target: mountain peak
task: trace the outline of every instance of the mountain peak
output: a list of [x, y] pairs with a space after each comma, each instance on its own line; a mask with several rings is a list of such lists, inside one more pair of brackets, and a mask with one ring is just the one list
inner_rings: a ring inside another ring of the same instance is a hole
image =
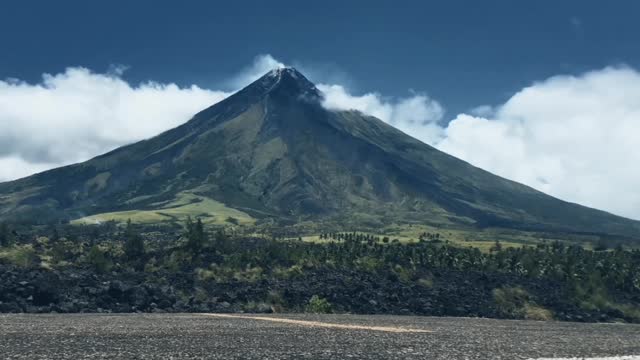
[[279, 67], [268, 72], [249, 86], [249, 88], [256, 86], [266, 93], [276, 94], [279, 93], [288, 96], [307, 97], [316, 98], [320, 96], [320, 92], [312, 82], [308, 80], [305, 76], [293, 67]]
[[[288, 106], [293, 102], [303, 101], [309, 103], [319, 102], [321, 98], [321, 93], [312, 82], [308, 80], [305, 76], [293, 67], [279, 67], [269, 71], [236, 93], [221, 102], [216, 103], [196, 114], [194, 119], [199, 123], [210, 124], [214, 114], [218, 109], [226, 107], [230, 109], [244, 109], [244, 106], [254, 104], [266, 98], [274, 99], [278, 103]], [[232, 107], [228, 104], [237, 104]]]
[[273, 76], [277, 76], [281, 77], [283, 75], [287, 76], [291, 76], [295, 78], [302, 77], [304, 77], [300, 72], [293, 67], [283, 66], [285, 67], [281, 67], [275, 68], [269, 71], [266, 75]]

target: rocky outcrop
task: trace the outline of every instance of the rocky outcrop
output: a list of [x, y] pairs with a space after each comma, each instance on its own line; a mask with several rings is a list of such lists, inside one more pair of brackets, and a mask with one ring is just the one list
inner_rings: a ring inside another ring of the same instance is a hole
[[525, 289], [538, 305], [551, 311], [555, 319], [577, 321], [606, 321], [624, 318], [624, 314], [617, 312], [586, 311], [566, 301], [567, 295], [562, 284], [551, 281], [521, 278], [506, 274], [447, 271], [437, 271], [428, 274], [430, 282], [402, 281], [392, 272], [377, 274], [352, 270], [322, 269], [307, 269], [300, 275], [286, 280], [271, 276], [254, 282], [226, 281], [222, 282], [198, 280], [194, 273], [148, 274], [136, 272], [97, 274], [83, 268], [70, 268], [62, 270], [25, 269], [0, 264], [0, 312], [18, 313], [135, 312], [268, 312], [276, 311], [302, 312], [312, 295], [316, 295], [328, 300], [334, 312], [366, 314], [389, 314], [482, 317], [510, 317], [499, 311], [493, 297], [494, 289], [502, 287], [519, 287]]

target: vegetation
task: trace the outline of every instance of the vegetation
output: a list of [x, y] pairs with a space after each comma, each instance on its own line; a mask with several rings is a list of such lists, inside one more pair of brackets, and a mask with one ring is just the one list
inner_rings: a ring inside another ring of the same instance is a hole
[[0, 261], [9, 263], [17, 266], [22, 268], [26, 268], [34, 264], [36, 257], [34, 249], [32, 245], [11, 245], [7, 247], [0, 248]]
[[130, 210], [114, 212], [102, 213], [80, 218], [73, 221], [74, 224], [95, 224], [110, 221], [114, 221], [123, 223], [127, 221], [143, 224], [155, 224], [165, 222], [183, 222], [187, 217], [196, 216], [205, 223], [212, 225], [214, 224], [219, 225], [228, 222], [238, 225], [241, 224], [251, 224], [256, 221], [249, 215], [243, 212], [230, 208], [219, 202], [203, 196], [198, 196], [188, 192], [183, 192], [176, 195], [175, 199], [165, 202], [154, 203], [155, 210]]
[[189, 216], [186, 225], [186, 231], [185, 236], [187, 240], [187, 248], [194, 254], [199, 254], [208, 243], [207, 234], [205, 233], [203, 224], [200, 218], [195, 224]]
[[0, 223], [0, 246], [5, 247], [10, 246], [14, 241], [14, 237], [7, 224], [3, 223]]
[[111, 264], [105, 253], [105, 250], [101, 246], [96, 244], [91, 247], [87, 255], [87, 263], [98, 273], [105, 273], [111, 268]]
[[549, 320], [553, 319], [552, 312], [538, 305], [532, 300], [532, 296], [525, 290], [520, 287], [503, 287], [494, 289], [493, 294], [497, 309], [504, 317], [515, 318], [523, 318], [533, 320]]
[[141, 235], [134, 230], [130, 219], [126, 225], [125, 234], [124, 251], [125, 255], [129, 261], [134, 261], [144, 256], [145, 252], [144, 240]]
[[[351, 232], [322, 232], [313, 243], [296, 236], [266, 235], [232, 232], [230, 228], [209, 228], [199, 219], [188, 219], [182, 228], [175, 228], [109, 223], [93, 226], [52, 226], [2, 230], [14, 234], [15, 240], [0, 247], [0, 266], [14, 266], [23, 275], [33, 271], [78, 276], [87, 270], [96, 275], [95, 286], [121, 279], [130, 286], [150, 288], [168, 286], [177, 298], [164, 303], [168, 310], [192, 311], [205, 308], [209, 311], [281, 311], [399, 313], [478, 316], [548, 320], [552, 319], [593, 321], [612, 320], [640, 321], [640, 251], [618, 247], [605, 251], [597, 251], [556, 241], [521, 247], [506, 247], [494, 242], [490, 251], [452, 245], [444, 234], [426, 234], [415, 241], [407, 242], [385, 236]], [[111, 289], [101, 307], [125, 303], [125, 299], [115, 298]], [[135, 307], [149, 311], [155, 309], [150, 302]], [[98, 295], [84, 294], [89, 304]], [[6, 294], [0, 301], [11, 303]], [[62, 292], [71, 290], [61, 285]], [[117, 308], [121, 312], [133, 308]]]
[[320, 313], [322, 314], [331, 313], [332, 311], [331, 305], [328, 300], [317, 295], [313, 295], [309, 300], [308, 305], [307, 303], [306, 311], [312, 313]]

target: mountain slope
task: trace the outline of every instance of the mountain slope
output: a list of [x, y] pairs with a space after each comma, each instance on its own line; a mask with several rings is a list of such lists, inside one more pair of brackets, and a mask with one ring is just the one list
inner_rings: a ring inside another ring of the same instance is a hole
[[222, 222], [228, 217], [240, 218], [244, 222], [273, 217], [290, 221], [349, 218], [369, 225], [392, 220], [456, 225], [461, 224], [550, 231], [591, 232], [639, 237], [640, 223], [600, 211], [561, 201], [527, 187], [491, 174], [437, 150], [401, 132], [379, 120], [354, 111], [329, 111], [320, 106], [321, 94], [302, 74], [291, 68], [273, 70], [231, 97], [197, 114], [187, 123], [147, 140], [123, 147], [83, 163], [52, 170], [16, 181], [0, 184], [0, 218], [10, 220], [47, 221], [57, 219], [75, 219], [89, 215], [127, 211], [129, 215], [144, 214], [156, 220], [180, 218], [186, 214], [204, 217], [213, 222]]

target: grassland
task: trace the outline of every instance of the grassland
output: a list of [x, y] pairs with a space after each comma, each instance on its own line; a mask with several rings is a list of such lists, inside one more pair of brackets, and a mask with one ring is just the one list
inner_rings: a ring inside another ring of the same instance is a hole
[[250, 225], [255, 223], [255, 219], [243, 212], [229, 207], [222, 203], [206, 197], [201, 196], [188, 192], [183, 192], [178, 194], [177, 198], [172, 201], [162, 204], [153, 204], [156, 209], [152, 210], [130, 210], [97, 214], [81, 218], [73, 221], [72, 224], [94, 224], [108, 221], [125, 222], [130, 219], [134, 223], [149, 224], [176, 221], [183, 223], [188, 216], [202, 219], [203, 223], [210, 225], [217, 225], [228, 224], [231, 222], [241, 225]]
[[[570, 241], [562, 234], [545, 233], [501, 228], [492, 228], [480, 229], [469, 226], [457, 226], [453, 224], [405, 224], [398, 223], [382, 227], [378, 230], [345, 229], [341, 228], [340, 232], [355, 232], [372, 235], [381, 238], [387, 237], [391, 241], [396, 240], [401, 243], [418, 242], [422, 234], [439, 234], [439, 239], [452, 245], [463, 248], [477, 248], [486, 253], [495, 247], [496, 242], [500, 242], [501, 248], [517, 248], [535, 245], [545, 241], [549, 242], [560, 241], [566, 244], [576, 244], [588, 249], [593, 248], [599, 238], [582, 235]], [[206, 225], [237, 225], [253, 227], [256, 223], [256, 219], [244, 212], [232, 208], [210, 198], [199, 195], [193, 192], [180, 192], [175, 199], [166, 202], [150, 204], [151, 210], [140, 209], [97, 214], [74, 220], [72, 224], [93, 224], [105, 222], [111, 220], [122, 223], [130, 219], [134, 223], [149, 224], [169, 222], [183, 223], [188, 216], [201, 219]], [[297, 229], [302, 233], [307, 235], [300, 236], [304, 241], [320, 243], [332, 240], [320, 239], [320, 232], [334, 231], [332, 226], [311, 222]], [[256, 237], [262, 232], [258, 231]]]
[[[413, 224], [394, 224], [383, 228], [378, 231], [353, 231], [381, 238], [386, 237], [391, 241], [396, 240], [401, 243], [409, 243], [419, 241], [421, 234], [440, 234], [440, 239], [454, 246], [466, 248], [477, 248], [484, 252], [489, 252], [495, 245], [498, 240], [503, 248], [518, 248], [526, 246], [534, 246], [542, 242], [560, 241], [566, 244], [576, 244], [588, 249], [593, 248], [598, 238], [585, 235], [574, 241], [569, 241], [560, 234], [552, 234], [496, 228], [479, 229], [473, 228], [437, 226]], [[321, 239], [318, 233], [301, 237], [304, 241], [320, 243], [333, 241], [329, 239]]]

